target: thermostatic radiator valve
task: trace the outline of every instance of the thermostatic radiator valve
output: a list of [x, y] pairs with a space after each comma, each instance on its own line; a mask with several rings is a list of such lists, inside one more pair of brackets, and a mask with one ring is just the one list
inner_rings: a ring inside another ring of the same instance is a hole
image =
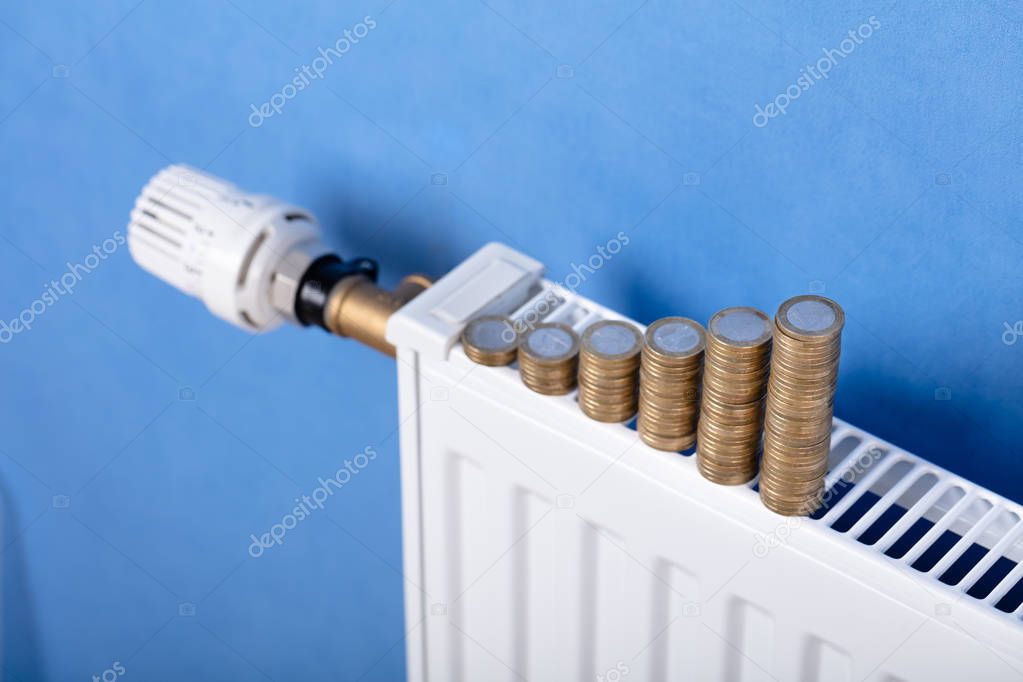
[[408, 276], [391, 292], [377, 287], [377, 264], [368, 258], [342, 259], [323, 242], [319, 224], [309, 212], [268, 196], [250, 194], [225, 181], [186, 165], [172, 165], [157, 173], [143, 189], [135, 204], [128, 228], [128, 245], [135, 261], [151, 273], [189, 295], [200, 298], [213, 314], [249, 332], [268, 331], [287, 321], [304, 326], [317, 325], [337, 335], [351, 337], [392, 356], [395, 349], [383, 338], [388, 317], [431, 284], [423, 275]]

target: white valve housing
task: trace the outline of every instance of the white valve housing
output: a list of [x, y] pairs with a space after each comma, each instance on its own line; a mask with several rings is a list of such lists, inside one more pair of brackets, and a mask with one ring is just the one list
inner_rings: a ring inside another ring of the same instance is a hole
[[293, 300], [275, 306], [271, 289], [277, 272], [290, 253], [299, 252], [307, 259], [327, 252], [317, 221], [307, 212], [268, 196], [249, 194], [232, 184], [186, 165], [171, 165], [156, 174], [145, 187], [136, 201], [128, 228], [128, 244], [133, 257], [140, 266], [184, 292], [201, 299], [212, 313], [248, 331], [257, 332], [272, 329], [292, 315]]

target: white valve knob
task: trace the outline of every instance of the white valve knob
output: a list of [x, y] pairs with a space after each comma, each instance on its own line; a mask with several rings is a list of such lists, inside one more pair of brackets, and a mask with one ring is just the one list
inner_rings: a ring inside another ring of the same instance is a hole
[[282, 268], [287, 273], [330, 251], [322, 242], [319, 226], [310, 213], [267, 196], [248, 194], [232, 184], [185, 165], [170, 165], [152, 178], [137, 198], [128, 228], [128, 244], [133, 257], [140, 266], [189, 295], [200, 298], [214, 314], [250, 332], [270, 330], [294, 315], [294, 286], [286, 286], [282, 295], [282, 283], [295, 279], [277, 275]]

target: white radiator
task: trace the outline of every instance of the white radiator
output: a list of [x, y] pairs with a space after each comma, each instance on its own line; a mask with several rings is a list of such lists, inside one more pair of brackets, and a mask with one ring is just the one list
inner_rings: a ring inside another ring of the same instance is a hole
[[[1022, 507], [836, 419], [827, 511], [815, 519], [786, 518], [766, 510], [754, 486], [720, 487], [701, 478], [692, 456], [657, 451], [641, 443], [631, 426], [593, 422], [578, 409], [574, 394], [556, 398], [533, 393], [520, 382], [516, 367], [483, 367], [468, 360], [457, 341], [465, 321], [484, 312], [520, 316], [550, 294], [539, 263], [504, 246], [491, 243], [391, 317], [386, 336], [398, 348], [408, 672], [413, 682], [544, 680], [995, 680], [1023, 678], [1023, 561]], [[622, 317], [583, 298], [559, 290], [562, 302], [544, 319], [569, 323], [579, 331], [598, 319]]]

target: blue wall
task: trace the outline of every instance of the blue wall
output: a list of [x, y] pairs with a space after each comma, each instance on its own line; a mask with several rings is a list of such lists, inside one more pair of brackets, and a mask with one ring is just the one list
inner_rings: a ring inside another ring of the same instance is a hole
[[[119, 2], [4, 3], [0, 9], [1, 319], [13, 320], [96, 245], [105, 256], [66, 294], [39, 305], [30, 330], [0, 337], [0, 492], [3, 502], [3, 665], [10, 679], [87, 679], [119, 665], [136, 679], [397, 679], [404, 671], [395, 390], [392, 361], [321, 333], [288, 329], [255, 339], [212, 318], [203, 307], [140, 271], [116, 241], [140, 186], [164, 164], [185, 160], [254, 190], [285, 197], [316, 212], [346, 253], [379, 257], [388, 283], [411, 268], [439, 275], [487, 241], [502, 240], [535, 256], [560, 280], [622, 229], [631, 244], [585, 282], [580, 292], [645, 322], [670, 313], [706, 320], [718, 308], [745, 303], [771, 311], [787, 296], [820, 289], [842, 303], [848, 313], [837, 414], [1011, 498], [1023, 500], [1023, 343], [1002, 335], [1022, 319], [1023, 13], [1006, 2], [940, 2], [906, 8], [901, 3], [665, 2], [370, 1], [291, 4], [252, 1], [126, 0]], [[380, 454], [356, 479], [258, 559], [248, 557], [249, 534], [264, 532], [325, 477], [368, 445]], [[257, 128], [249, 125], [250, 113], [368, 16], [376, 26]], [[815, 67], [832, 50], [826, 79]]]

